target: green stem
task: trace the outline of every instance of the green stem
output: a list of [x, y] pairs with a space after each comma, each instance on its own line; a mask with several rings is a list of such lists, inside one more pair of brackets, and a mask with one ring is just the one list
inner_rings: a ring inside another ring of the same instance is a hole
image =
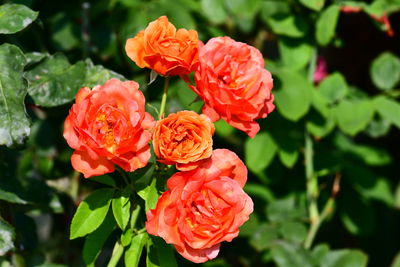
[[115, 267], [118, 263], [123, 253], [124, 249], [124, 247], [120, 243], [118, 239], [114, 247], [111, 258], [107, 266], [108, 267]]
[[168, 75], [165, 79], [164, 88], [161, 103], [160, 111], [159, 115], [159, 119], [162, 119], [163, 116], [165, 111], [166, 104], [168, 93], [168, 89], [170, 81], [170, 77]]
[[317, 231], [319, 227], [320, 221], [320, 217], [318, 209], [317, 201], [318, 195], [318, 182], [317, 177], [314, 172], [313, 155], [313, 143], [310, 135], [306, 130], [305, 137], [305, 166], [306, 182], [307, 198], [309, 205], [308, 207], [310, 223], [310, 227], [309, 232], [304, 245], [306, 249], [310, 248]]
[[331, 196], [326, 203], [320, 217], [313, 223], [311, 225], [304, 244], [304, 248], [309, 250], [311, 246], [320, 227], [322, 223], [328, 216], [333, 210], [334, 205], [335, 201], [333, 196]]

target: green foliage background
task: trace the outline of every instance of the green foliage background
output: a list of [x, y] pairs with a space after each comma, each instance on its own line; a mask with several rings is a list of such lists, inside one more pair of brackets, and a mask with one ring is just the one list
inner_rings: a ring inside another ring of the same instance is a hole
[[[177, 28], [197, 29], [203, 43], [212, 37], [228, 35], [235, 39], [255, 46], [261, 50], [266, 60], [266, 67], [273, 75], [276, 110], [264, 120], [258, 120], [263, 129], [253, 140], [221, 121], [216, 123], [215, 148], [228, 148], [236, 152], [245, 162], [249, 170], [249, 178], [245, 190], [254, 200], [255, 212], [241, 230], [240, 236], [231, 243], [222, 244], [220, 256], [204, 266], [383, 266], [400, 266], [400, 186], [399, 182], [400, 76], [400, 0], [353, 1], [307, 0], [132, 0], [78, 1], [21, 0], [3, 2], [0, 13], [0, 266], [95, 266], [105, 266], [109, 259], [116, 239], [121, 235], [126, 238], [125, 261], [142, 264], [153, 265], [172, 266], [170, 251], [156, 239], [153, 245], [162, 251], [154, 262], [150, 253], [138, 257], [133, 252], [143, 248], [145, 237], [142, 233], [133, 237], [122, 231], [128, 224], [123, 215], [131, 209], [126, 207], [126, 193], [118, 191], [111, 202], [114, 191], [122, 181], [114, 174], [85, 180], [72, 170], [70, 163], [71, 150], [62, 137], [62, 126], [78, 88], [103, 83], [111, 77], [139, 81], [148, 103], [158, 108], [162, 90], [162, 78], [148, 86], [150, 71], [140, 69], [124, 54], [125, 41], [161, 15], [167, 15]], [[200, 110], [202, 102], [193, 102], [195, 96], [183, 82], [177, 78], [172, 80], [168, 105], [168, 113], [183, 109]], [[90, 192], [94, 192], [79, 209], [84, 217], [92, 202], [100, 206], [94, 219], [87, 218], [87, 228], [69, 227], [77, 206]], [[142, 186], [140, 197], [147, 201], [153, 194], [147, 177], [151, 167], [130, 176]], [[312, 81], [318, 57], [323, 57], [327, 63], [328, 76], [317, 85]], [[387, 36], [385, 26], [373, 19], [388, 14], [394, 30], [394, 37]], [[314, 242], [307, 245], [313, 228], [315, 213], [320, 222]], [[362, 11], [357, 13], [340, 12], [342, 6], [362, 7]], [[191, 266], [190, 262], [177, 255], [178, 266]], [[131, 221], [144, 214], [133, 211]], [[95, 199], [100, 195], [109, 197], [99, 201]], [[106, 207], [111, 206], [115, 219]], [[88, 234], [86, 238], [70, 239]]]

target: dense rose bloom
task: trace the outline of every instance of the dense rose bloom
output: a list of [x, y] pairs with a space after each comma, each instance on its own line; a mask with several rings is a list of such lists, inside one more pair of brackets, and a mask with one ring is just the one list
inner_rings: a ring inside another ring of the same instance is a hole
[[253, 47], [241, 42], [237, 42], [228, 37], [217, 37], [209, 40], [206, 45], [200, 49], [199, 60], [200, 64], [195, 74], [196, 87], [192, 86], [193, 91], [199, 95], [204, 101], [203, 113], [209, 116], [213, 122], [221, 118], [237, 129], [244, 131], [251, 137], [254, 137], [260, 128], [258, 124], [255, 120], [261, 118], [265, 118], [275, 107], [273, 103], [274, 97], [271, 93], [273, 82], [271, 75], [264, 67], [264, 60], [260, 51]]
[[241, 160], [231, 151], [224, 149], [213, 150], [212, 157], [194, 170], [174, 174], [167, 182], [168, 190], [159, 198], [156, 208], [148, 212], [146, 226], [148, 233], [162, 237], [167, 243], [172, 244], [182, 256], [193, 262], [200, 263], [216, 257], [219, 251], [220, 243], [224, 241], [229, 241], [238, 236], [239, 228], [249, 217], [253, 210], [253, 203], [251, 199], [242, 189], [247, 179], [247, 169]]
[[127, 40], [125, 48], [127, 55], [141, 68], [147, 67], [152, 69], [162, 75], [184, 75], [194, 71], [198, 64], [198, 57], [199, 43], [197, 31], [182, 29], [177, 30], [168, 20], [167, 16], [163, 16], [149, 24], [145, 30], [141, 31], [133, 38]]
[[182, 111], [171, 114], [167, 117], [157, 122], [156, 126], [153, 133], [153, 145], [155, 154], [159, 161], [165, 164], [176, 164], [177, 169], [182, 170], [189, 170], [193, 169], [205, 159], [210, 157], [212, 153], [212, 147], [213, 143], [212, 136], [214, 134], [215, 128], [213, 124], [208, 117], [202, 114], [200, 115], [193, 111]]
[[145, 110], [145, 99], [136, 82], [132, 81], [122, 82], [116, 79], [111, 79], [102, 86], [98, 85], [91, 90], [87, 87], [80, 89], [76, 96], [76, 102], [71, 108], [64, 124], [64, 137], [71, 148], [76, 149], [71, 158], [72, 165], [75, 170], [83, 173], [86, 178], [92, 176], [113, 172], [115, 163], [126, 171], [133, 171], [146, 165], [150, 157], [150, 148], [148, 143], [151, 138], [150, 128], [154, 125], [154, 120]]

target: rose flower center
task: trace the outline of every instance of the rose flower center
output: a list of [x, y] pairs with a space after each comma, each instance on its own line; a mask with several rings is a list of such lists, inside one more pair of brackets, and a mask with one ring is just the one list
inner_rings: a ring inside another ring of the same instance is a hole
[[95, 130], [94, 128], [96, 138], [110, 153], [114, 153], [120, 142], [119, 137], [121, 134], [120, 129], [121, 124], [125, 124], [125, 127], [121, 127], [126, 129], [126, 120], [124, 115], [120, 110], [113, 106], [106, 106], [101, 108], [95, 118]]

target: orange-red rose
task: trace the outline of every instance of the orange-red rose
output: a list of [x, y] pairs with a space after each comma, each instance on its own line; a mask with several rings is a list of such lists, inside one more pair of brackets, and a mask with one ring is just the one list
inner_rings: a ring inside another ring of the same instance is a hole
[[253, 210], [253, 203], [251, 199], [242, 189], [247, 179], [247, 169], [241, 160], [231, 151], [224, 149], [213, 150], [212, 157], [197, 168], [191, 171], [176, 173], [166, 182], [169, 190], [162, 194], [155, 209], [148, 212], [146, 226], [148, 233], [162, 237], [167, 243], [172, 244], [182, 256], [194, 262], [199, 263], [215, 258], [218, 254], [221, 241], [229, 241], [238, 236], [239, 228], [249, 217]]
[[237, 129], [244, 131], [251, 137], [254, 137], [260, 128], [255, 119], [264, 118], [275, 108], [273, 101], [274, 97], [271, 92], [273, 85], [273, 81], [271, 75], [264, 67], [264, 60], [260, 51], [253, 47], [241, 42], [237, 42], [228, 37], [218, 37], [209, 40], [200, 50], [199, 59], [199, 67], [195, 74], [196, 87], [190, 86], [204, 101], [203, 113], [209, 116], [213, 122], [221, 118]]
[[71, 159], [72, 165], [75, 170], [83, 173], [86, 178], [95, 175], [100, 175], [114, 171], [114, 163], [127, 171], [133, 171], [146, 165], [150, 157], [150, 148], [148, 143], [151, 138], [151, 133], [148, 129], [154, 126], [154, 119], [144, 110], [145, 99], [136, 82], [132, 81], [122, 82], [116, 79], [111, 79], [102, 86], [98, 85], [91, 90], [87, 87], [80, 89], [76, 96], [76, 102], [71, 108], [64, 124], [64, 137], [71, 148], [75, 149]]
[[212, 136], [214, 133], [215, 129], [213, 124], [208, 117], [202, 114], [200, 115], [192, 111], [181, 111], [169, 115], [168, 117], [158, 121], [154, 129], [153, 136], [153, 145], [155, 154], [159, 161], [165, 164], [176, 164], [177, 169], [182, 170], [189, 170], [193, 169], [205, 159], [210, 157], [212, 153], [212, 147], [213, 143]]
[[197, 31], [182, 29], [176, 30], [173, 24], [171, 24], [166, 16], [162, 16], [149, 24], [145, 30], [141, 31], [133, 38], [128, 39], [125, 47], [127, 55], [141, 68], [146, 67], [152, 69], [158, 73], [165, 76], [170, 75], [184, 75], [194, 71], [198, 64], [198, 49], [199, 43]]

